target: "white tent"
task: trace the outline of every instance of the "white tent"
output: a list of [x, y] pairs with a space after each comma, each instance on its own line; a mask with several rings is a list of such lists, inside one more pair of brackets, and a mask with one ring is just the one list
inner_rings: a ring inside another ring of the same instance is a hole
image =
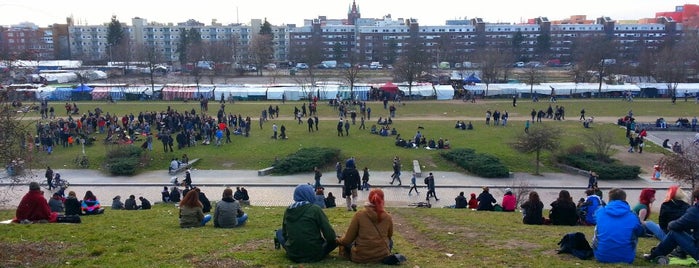
[[436, 85], [435, 84], [434, 89], [436, 92], [436, 96], [437, 100], [450, 100], [454, 98], [454, 88], [450, 85]]

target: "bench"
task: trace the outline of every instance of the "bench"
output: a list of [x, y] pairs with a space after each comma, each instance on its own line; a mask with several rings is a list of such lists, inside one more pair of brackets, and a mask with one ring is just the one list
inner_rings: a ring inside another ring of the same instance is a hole
[[413, 172], [414, 172], [416, 177], [421, 177], [422, 175], [421, 168], [418, 160], [413, 160]]
[[185, 163], [180, 164], [178, 168], [174, 170], [170, 170], [169, 173], [170, 175], [174, 175], [182, 171], [191, 168], [198, 160], [199, 162], [199, 158], [197, 158], [190, 160], [188, 163], [184, 164]]
[[265, 176], [271, 174], [272, 170], [273, 172], [274, 167], [269, 167], [259, 170], [258, 171], [258, 176]]

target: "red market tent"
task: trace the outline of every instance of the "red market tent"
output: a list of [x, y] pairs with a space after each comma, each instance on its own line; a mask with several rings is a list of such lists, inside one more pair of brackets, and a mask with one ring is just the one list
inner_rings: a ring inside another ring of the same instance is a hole
[[387, 82], [387, 83], [380, 87], [379, 89], [383, 91], [385, 91], [391, 93], [397, 93], [399, 89], [397, 85], [396, 85], [391, 82]]

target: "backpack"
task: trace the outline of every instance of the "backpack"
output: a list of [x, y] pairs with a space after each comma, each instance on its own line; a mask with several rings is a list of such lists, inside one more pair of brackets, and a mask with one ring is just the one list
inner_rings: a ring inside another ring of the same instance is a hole
[[557, 254], [568, 253], [573, 255], [577, 257], [582, 260], [589, 259], [593, 256], [593, 251], [589, 243], [586, 239], [585, 234], [580, 232], [571, 233], [565, 234], [558, 244], [560, 247]]

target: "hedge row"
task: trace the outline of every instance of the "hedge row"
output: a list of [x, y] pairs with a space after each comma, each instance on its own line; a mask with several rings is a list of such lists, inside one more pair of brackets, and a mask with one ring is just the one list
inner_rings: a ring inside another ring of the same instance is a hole
[[141, 162], [141, 155], [144, 151], [140, 148], [132, 145], [126, 146], [120, 146], [112, 147], [107, 153], [106, 165], [109, 171], [112, 175], [131, 175], [135, 174], [138, 167]]
[[309, 148], [303, 148], [296, 152], [278, 161], [273, 165], [274, 167], [273, 173], [281, 175], [291, 174], [312, 171], [314, 167], [322, 167], [338, 161], [340, 153], [340, 149], [330, 148], [311, 147]]
[[600, 160], [595, 154], [587, 152], [581, 152], [579, 153], [562, 155], [558, 157], [558, 161], [564, 164], [583, 170], [590, 170], [596, 172], [598, 175], [600, 180], [631, 180], [636, 179], [641, 172], [640, 167], [636, 166], [631, 166], [619, 164], [610, 159], [604, 160]]
[[447, 160], [455, 163], [469, 172], [481, 177], [490, 178], [500, 178], [509, 177], [509, 169], [500, 162], [499, 158], [488, 154], [477, 153], [472, 149], [464, 149], [460, 148], [445, 151], [440, 153], [441, 156]]

